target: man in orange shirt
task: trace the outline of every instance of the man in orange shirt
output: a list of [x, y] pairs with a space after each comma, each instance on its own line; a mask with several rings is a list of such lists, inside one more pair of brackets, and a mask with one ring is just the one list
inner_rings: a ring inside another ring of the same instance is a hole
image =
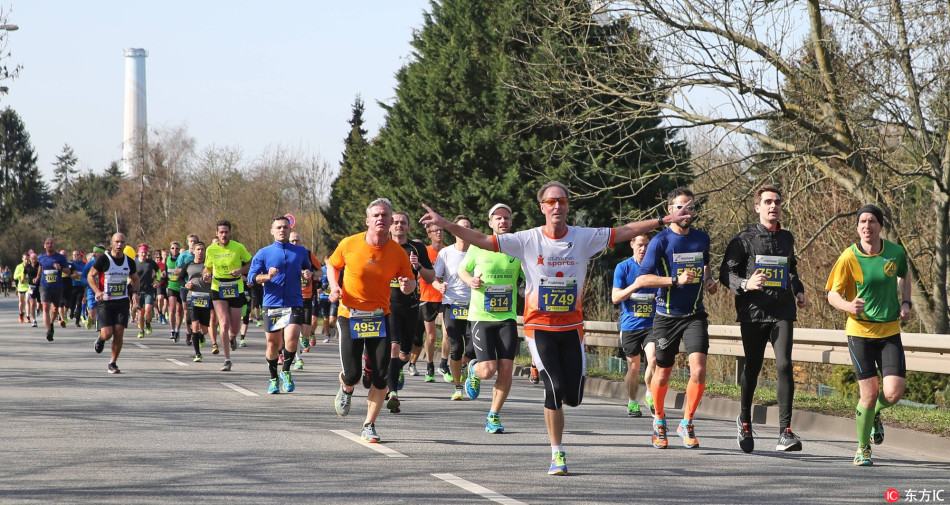
[[388, 199], [381, 198], [371, 202], [366, 211], [367, 231], [344, 238], [327, 261], [327, 271], [331, 302], [340, 302], [337, 324], [343, 370], [340, 375], [341, 386], [334, 403], [335, 411], [343, 418], [349, 413], [354, 386], [360, 381], [362, 373], [362, 358], [365, 352], [371, 372], [371, 386], [367, 396], [367, 410], [361, 434], [363, 440], [370, 443], [378, 443], [380, 438], [375, 429], [375, 420], [385, 400], [390, 356], [389, 331], [396, 331], [396, 325], [389, 322], [390, 306], [390, 282], [397, 279], [401, 291], [406, 294], [413, 292], [416, 286], [415, 276], [408, 256], [401, 246], [390, 238], [389, 233], [393, 220], [393, 209]]

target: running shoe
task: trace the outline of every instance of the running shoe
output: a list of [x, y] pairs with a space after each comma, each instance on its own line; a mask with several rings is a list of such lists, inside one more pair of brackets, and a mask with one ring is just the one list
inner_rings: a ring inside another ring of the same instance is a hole
[[180, 331], [176, 330], [174, 333], [174, 342], [176, 343], [179, 341], [180, 337]]
[[23, 323], [24, 321], [24, 315], [21, 311], [21, 313], [19, 313], [19, 323]]
[[441, 371], [443, 378], [444, 381], [450, 383], [454, 383], [454, 379], [453, 375], [450, 371], [442, 369], [445, 371]]
[[257, 327], [261, 327], [262, 325], [262, 319], [258, 318], [256, 321], [256, 325]]
[[388, 393], [386, 407], [392, 413], [397, 413], [401, 412], [400, 405], [400, 401], [397, 392], [393, 391]]
[[199, 353], [200, 354], [196, 354], [193, 360], [193, 362], [202, 362], [203, 358], [201, 354]]
[[405, 376], [404, 371], [400, 368], [397, 383], [397, 391], [402, 390], [405, 384]]
[[60, 326], [63, 328], [67, 327], [66, 326], [66, 320], [64, 319], [60, 319]]
[[666, 419], [654, 419], [654, 426], [652, 442], [654, 447], [658, 449], [664, 449], [668, 447]]
[[551, 465], [549, 469], [549, 475], [553, 475], [562, 476], [567, 475], [567, 470], [565, 458], [565, 452], [559, 451], [554, 454], [552, 458]]
[[309, 344], [311, 347], [316, 345], [316, 339], [314, 335], [311, 335], [309, 340]]
[[530, 367], [529, 382], [533, 384], [538, 384], [540, 381], [538, 369], [533, 365]]
[[143, 338], [145, 337], [145, 333], [144, 332], [140, 330], [137, 335], [137, 338]]
[[149, 321], [145, 323], [145, 330], [146, 334], [150, 335], [152, 334], [152, 330], [150, 321]]
[[206, 338], [204, 334], [199, 333], [196, 338], [199, 338], [199, 347], [204, 348], [206, 345]]
[[212, 354], [215, 355], [219, 354], [220, 351], [218, 346], [215, 342], [212, 347]]
[[92, 319], [87, 317], [84, 321], [86, 330], [90, 330], [91, 329], [93, 324], [93, 320]]
[[463, 392], [462, 387], [456, 387], [455, 391], [452, 396], [450, 400], [458, 401], [463, 399]]
[[776, 450], [789, 452], [802, 450], [802, 444], [800, 439], [792, 432], [790, 428], [786, 428], [782, 433], [776, 446]]
[[[337, 414], [341, 417], [347, 416], [350, 410], [352, 398], [352, 391], [350, 394], [344, 391], [342, 384], [335, 398], [334, 407]], [[273, 383], [276, 383], [276, 380], [272, 380]]]
[[34, 321], [33, 321], [31, 326], [34, 328], [38, 327], [38, 325], [35, 319]]
[[28, 314], [25, 319], [27, 323], [31, 322], [31, 318]]
[[636, 400], [628, 401], [627, 411], [628, 417], [642, 417], [642, 413], [639, 404]]
[[112, 362], [108, 364], [107, 370], [109, 374], [119, 374], [121, 373], [115, 362]]
[[80, 318], [75, 318], [75, 327], [79, 328], [80, 326], [81, 328], [81, 323]]
[[169, 339], [171, 340], [175, 340], [175, 333], [173, 329], [170, 333]]
[[881, 418], [880, 412], [877, 412], [874, 417], [871, 433], [871, 442], [876, 445], [881, 445], [884, 441], [884, 428], [882, 423]]
[[683, 440], [684, 447], [689, 448], [699, 448], [699, 443], [694, 432], [694, 428], [692, 420], [682, 420], [677, 429], [677, 433]]
[[304, 352], [309, 352], [310, 344], [309, 339], [305, 337], [301, 337], [300, 339], [300, 343], [301, 343], [303, 349], [301, 350]]
[[368, 423], [363, 426], [361, 435], [361, 439], [368, 443], [379, 443], [381, 439], [380, 438], [375, 429], [374, 423]]
[[466, 379], [464, 383], [464, 388], [467, 395], [470, 399], [475, 399], [479, 396], [480, 390], [480, 379], [476, 376], [474, 364], [477, 362], [473, 360], [468, 368], [468, 372], [466, 375]]
[[424, 381], [428, 383], [435, 382], [434, 371], [435, 370], [427, 370]]
[[51, 329], [47, 331], [46, 338], [49, 342], [55, 341], [54, 340], [54, 331], [51, 327]]
[[417, 369], [417, 368], [416, 364], [412, 363], [411, 362], [408, 366], [409, 374], [411, 376], [418, 376], [420, 375]]
[[247, 344], [244, 338], [243, 338], [240, 340], [239, 347], [247, 347]]
[[102, 338], [97, 336], [97, 338], [94, 345], [94, 349], [97, 354], [101, 354], [103, 350], [105, 342]]
[[232, 366], [232, 362], [230, 360], [226, 360], [228, 361], [225, 361], [223, 366], [221, 369], [222, 372], [226, 372], [231, 371]]
[[872, 466], [873, 462], [871, 458], [871, 448], [869, 444], [864, 446], [859, 446], [856, 452], [853, 462], [853, 466]]
[[269, 381], [268, 394], [279, 394], [278, 380], [279, 379], [270, 379]]
[[300, 370], [304, 368], [304, 363], [302, 359], [298, 359], [293, 365], [293, 369], [298, 370]]
[[325, 343], [329, 343], [330, 341], [330, 336], [328, 335], [324, 338], [323, 342]]
[[232, 338], [229, 338], [229, 343], [231, 351], [235, 351], [237, 348], [237, 343], [235, 338], [234, 337], [230, 337]]
[[486, 423], [485, 432], [492, 434], [504, 434], [504, 429], [500, 422], [500, 418], [498, 414], [490, 414], [487, 416]]
[[279, 375], [282, 383], [282, 389], [286, 392], [291, 392], [295, 390], [295, 385], [290, 372], [288, 371], [281, 371]]
[[737, 417], [736, 421], [738, 429], [737, 442], [738, 446], [746, 453], [752, 453], [754, 449], [754, 442], [753, 431], [751, 428], [750, 424], [741, 422], [741, 415]]

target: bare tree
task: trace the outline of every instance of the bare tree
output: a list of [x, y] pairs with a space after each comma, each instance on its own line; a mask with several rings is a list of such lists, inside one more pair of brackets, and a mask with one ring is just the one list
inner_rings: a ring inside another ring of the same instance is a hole
[[[534, 78], [520, 93], [529, 100], [538, 95], [530, 87], [538, 86], [552, 97], [568, 93], [577, 106], [614, 100], [613, 114], [618, 120], [656, 108], [667, 124], [687, 129], [701, 128], [710, 146], [739, 144], [735, 137], [751, 138], [750, 148], [740, 159], [770, 162], [739, 174], [771, 181], [795, 173], [798, 198], [833, 197], [834, 208], [825, 208], [824, 221], [801, 241], [805, 248], [839, 219], [849, 216], [858, 203], [877, 203], [883, 207], [891, 225], [886, 233], [908, 250], [911, 270], [919, 288], [914, 290], [915, 305], [928, 332], [950, 333], [948, 302], [950, 235], [950, 14], [949, 4], [925, 0], [821, 0], [764, 2], [749, 0], [638, 0], [634, 2], [599, 1], [586, 21], [563, 6], [572, 2], [535, 2], [537, 12], [549, 20], [547, 31], [536, 31], [523, 42], [554, 53], [560, 44], [583, 49], [585, 42], [577, 37], [577, 23], [602, 23], [606, 19], [622, 19], [635, 29], [638, 44], [618, 44], [610, 56], [613, 67], [598, 60], [594, 51], [566, 66], [552, 59], [521, 62]], [[653, 94], [636, 93], [635, 68], [647, 71], [657, 61], [661, 67]], [[565, 116], [556, 110], [549, 110], [536, 121]], [[590, 107], [590, 116], [598, 115], [598, 107]]]

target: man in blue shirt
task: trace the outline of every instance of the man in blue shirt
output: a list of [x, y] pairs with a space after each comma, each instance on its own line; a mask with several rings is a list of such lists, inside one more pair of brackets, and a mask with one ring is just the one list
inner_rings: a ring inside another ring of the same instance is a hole
[[289, 243], [290, 227], [289, 218], [280, 216], [273, 219], [271, 232], [276, 242], [259, 250], [252, 259], [247, 278], [263, 286], [264, 293], [262, 308], [265, 317], [266, 349], [265, 356], [271, 376], [268, 393], [278, 394], [278, 353], [283, 346], [283, 368], [280, 375], [284, 392], [294, 391], [294, 384], [290, 373], [305, 317], [301, 285], [301, 279], [310, 280], [312, 267], [307, 248]]
[[84, 268], [85, 264], [82, 252], [78, 250], [73, 250], [72, 255], [73, 259], [69, 261], [72, 271], [72, 286], [70, 299], [65, 301], [70, 312], [69, 317], [74, 318], [76, 327], [79, 327], [82, 318], [84, 314], [84, 306], [82, 302], [84, 292], [84, 288], [79, 275]]
[[91, 329], [93, 324], [97, 321], [98, 302], [95, 297], [95, 293], [92, 288], [88, 283], [88, 276], [96, 260], [106, 252], [106, 247], [102, 244], [96, 244], [93, 249], [93, 256], [91, 260], [87, 262], [83, 268], [81, 275], [81, 282], [85, 289], [85, 296], [86, 302], [85, 307], [87, 312], [87, 316], [85, 320], [85, 325], [86, 329]]
[[55, 251], [56, 245], [54, 238], [47, 238], [44, 242], [45, 254], [38, 256], [39, 266], [38, 281], [44, 321], [47, 331], [47, 341], [53, 342], [53, 319], [56, 311], [51, 311], [51, 306], [57, 308], [63, 306], [63, 279], [62, 275], [64, 271], [69, 272], [70, 266], [65, 256]]
[[[640, 267], [651, 239], [646, 235], [638, 235], [631, 240], [632, 257], [618, 264], [615, 270], [611, 295], [613, 303], [621, 305], [620, 328], [620, 347], [626, 358], [628, 367], [625, 382], [628, 395], [627, 413], [631, 417], [642, 417], [637, 399], [641, 351], [646, 353], [647, 367], [645, 371], [645, 383], [649, 386], [655, 367], [655, 341], [652, 337], [652, 332], [656, 294], [656, 288], [642, 288], [637, 281], [640, 271]], [[652, 395], [648, 386], [645, 399], [648, 405], [653, 406]]]
[[705, 389], [705, 369], [709, 344], [707, 315], [702, 302], [704, 289], [713, 295], [717, 289], [717, 283], [708, 272], [710, 239], [707, 233], [692, 228], [693, 193], [685, 187], [678, 187], [668, 194], [668, 210], [671, 214], [685, 208], [691, 216], [674, 222], [656, 236], [649, 245], [640, 269], [641, 283], [644, 287], [658, 288], [653, 336], [656, 342], [656, 371], [650, 384], [655, 405], [653, 445], [657, 448], [667, 448], [666, 425], [664, 406], [668, 382], [681, 340], [689, 356], [690, 377], [687, 386], [684, 417], [677, 430], [686, 448], [699, 448], [692, 421]]

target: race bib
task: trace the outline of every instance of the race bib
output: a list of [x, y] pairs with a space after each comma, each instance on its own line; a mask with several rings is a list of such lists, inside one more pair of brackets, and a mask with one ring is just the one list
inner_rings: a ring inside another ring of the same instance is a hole
[[43, 270], [44, 277], [47, 284], [51, 284], [57, 282], [57, 280], [60, 276], [60, 271], [53, 269]]
[[112, 276], [107, 280], [105, 294], [107, 298], [122, 297], [126, 296], [127, 292], [127, 276]]
[[169, 283], [170, 282], [177, 282], [179, 277], [178, 274], [169, 273], [168, 276]]
[[276, 332], [281, 330], [289, 324], [292, 310], [291, 308], [277, 308], [275, 309], [269, 309], [267, 316], [267, 332]]
[[210, 293], [198, 292], [190, 292], [190, 306], [197, 308], [208, 308], [210, 305], [211, 297]]
[[350, 333], [351, 339], [374, 338], [381, 338], [387, 336], [385, 323], [384, 319], [385, 315], [382, 309], [378, 309], [374, 311], [361, 311], [350, 308], [350, 317], [349, 321]]
[[231, 281], [227, 282], [219, 281], [219, 288], [218, 292], [221, 299], [230, 299], [238, 297], [238, 281]]
[[763, 286], [770, 287], [786, 288], [787, 284], [786, 280], [788, 271], [788, 258], [783, 256], [756, 255], [755, 262], [755, 268], [766, 276]]
[[485, 286], [484, 303], [484, 308], [485, 312], [491, 313], [508, 312], [512, 310], [513, 302], [513, 292], [512, 285], [493, 285], [491, 286]]
[[450, 305], [450, 319], [464, 320], [468, 320], [468, 303], [461, 303], [459, 304], [454, 304]]
[[692, 284], [701, 283], [703, 279], [703, 272], [704, 268], [703, 264], [704, 260], [702, 252], [691, 252], [687, 253], [673, 253], [673, 270], [675, 277], [686, 271], [692, 271], [696, 274], [688, 284]]
[[655, 293], [632, 293], [629, 299], [633, 307], [633, 316], [640, 318], [651, 318], [654, 316], [655, 304]]
[[301, 276], [301, 287], [304, 288], [310, 286], [310, 280], [302, 275]]
[[400, 284], [398, 278], [395, 278], [391, 280], [390, 287], [393, 288], [399, 289], [400, 288]]
[[539, 310], [543, 312], [560, 313], [567, 313], [575, 311], [577, 298], [577, 280], [574, 278], [549, 277], [545, 278], [541, 278], [541, 283], [539, 287]]

